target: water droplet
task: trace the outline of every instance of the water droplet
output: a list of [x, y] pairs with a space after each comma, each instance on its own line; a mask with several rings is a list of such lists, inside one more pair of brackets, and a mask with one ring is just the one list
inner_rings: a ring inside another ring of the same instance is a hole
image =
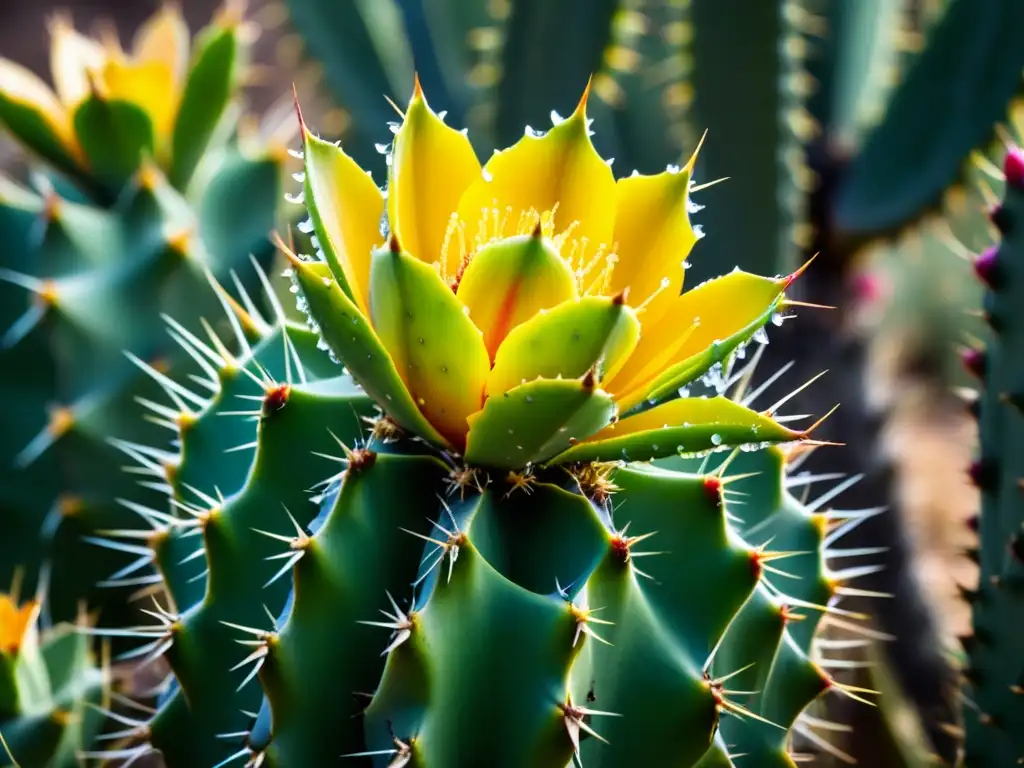
[[710, 440], [713, 445], [718, 446], [722, 444], [722, 436], [716, 433], [712, 434]]

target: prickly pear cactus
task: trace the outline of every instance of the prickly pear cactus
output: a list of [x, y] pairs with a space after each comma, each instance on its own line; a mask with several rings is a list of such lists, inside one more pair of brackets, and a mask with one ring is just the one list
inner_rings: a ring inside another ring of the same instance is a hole
[[238, 356], [218, 340], [179, 332], [179, 342], [209, 364], [196, 392], [157, 374], [173, 404], [150, 404], [179, 427], [180, 453], [165, 455], [172, 512], [135, 505], [150, 531], [111, 532], [109, 542], [136, 541], [139, 570], [155, 564], [171, 598], [150, 612], [158, 621], [122, 631], [146, 640], [137, 651], [144, 663], [164, 656], [175, 674], [154, 718], [136, 720], [110, 754], [133, 759], [158, 749], [168, 765], [325, 765], [432, 766], [647, 765], [670, 754], [680, 766], [730, 766], [741, 752], [760, 766], [792, 766], [794, 730], [820, 741], [803, 709], [828, 688], [859, 695], [830, 678], [814, 644], [821, 616], [831, 614], [854, 573], [830, 572], [825, 561], [852, 514], [819, 511], [841, 487], [805, 507], [787, 489], [815, 481], [787, 473], [817, 440], [781, 417], [749, 407], [760, 391], [722, 394], [739, 380], [731, 366], [787, 306], [786, 289], [799, 274], [767, 279], [738, 271], [680, 294], [684, 258], [696, 239], [688, 217], [692, 166], [618, 180], [591, 145], [585, 95], [575, 112], [543, 135], [528, 135], [481, 167], [464, 134], [444, 124], [417, 88], [395, 135], [386, 194], [340, 149], [303, 129], [304, 194], [321, 259], [308, 260], [285, 249], [310, 330], [290, 324], [277, 303], [273, 322], [232, 306]]
[[90, 639], [73, 625], [63, 625], [41, 632], [39, 624], [40, 602], [33, 600], [20, 604], [15, 589], [13, 594], [0, 594], [0, 742], [0, 766], [48, 766], [52, 768], [71, 768], [80, 764], [79, 754], [90, 744], [103, 725], [104, 715], [96, 708], [102, 703], [105, 686], [105, 673], [96, 667], [90, 651]]
[[[80, 597], [99, 607], [121, 604], [141, 573], [119, 569], [133, 549], [105, 550], [89, 540], [101, 529], [120, 527], [130, 516], [123, 499], [138, 500], [139, 482], [158, 500], [164, 479], [155, 459], [142, 477], [123, 473], [124, 453], [134, 444], [152, 445], [170, 424], [156, 416], [141, 422], [134, 413], [136, 399], [149, 400], [161, 391], [134, 365], [143, 362], [186, 378], [196, 368], [167, 335], [160, 313], [169, 312], [188, 328], [200, 331], [200, 315], [222, 315], [215, 296], [206, 289], [208, 272], [227, 282], [230, 270], [271, 254], [265, 234], [276, 225], [285, 152], [234, 130], [248, 35], [247, 25], [231, 4], [192, 43], [179, 11], [168, 5], [144, 24], [127, 53], [109, 35], [101, 42], [83, 37], [62, 17], [52, 24], [53, 91], [27, 69], [0, 59], [0, 122], [39, 162], [32, 170], [34, 190], [0, 177], [0, 370], [0, 397], [13, 406], [4, 410], [0, 432], [0, 578], [23, 566], [30, 588], [46, 562], [51, 569], [52, 591], [44, 603], [56, 619], [74, 618]], [[105, 611], [100, 621], [125, 621]]]
[[1018, 224], [1024, 214], [1024, 153], [1013, 147], [1004, 160], [1005, 193], [992, 218], [1003, 237], [999, 246], [983, 253], [975, 260], [975, 271], [986, 286], [985, 311], [993, 335], [986, 351], [970, 353], [966, 362], [984, 381], [977, 411], [980, 428], [980, 455], [970, 472], [982, 495], [981, 514], [977, 521], [980, 544], [977, 551], [980, 574], [977, 590], [970, 593], [973, 617], [973, 635], [964, 643], [967, 650], [964, 766], [983, 768], [1019, 764], [1024, 758], [1024, 649], [1021, 631], [1024, 614], [1020, 588], [1024, 574], [1024, 540], [1022, 536], [1021, 475], [1016, 452], [1024, 439], [1024, 417], [1021, 412], [1021, 329], [1016, 324], [1016, 313], [1024, 296], [1024, 234]]

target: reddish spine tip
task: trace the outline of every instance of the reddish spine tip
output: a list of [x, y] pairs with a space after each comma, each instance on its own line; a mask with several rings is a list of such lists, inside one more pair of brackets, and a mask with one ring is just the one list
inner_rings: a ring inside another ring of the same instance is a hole
[[264, 396], [263, 405], [263, 415], [268, 416], [282, 409], [286, 404], [290, 395], [290, 385], [284, 384], [275, 387], [266, 391]]
[[855, 298], [860, 302], [866, 304], [873, 303], [882, 297], [883, 290], [881, 277], [868, 273], [862, 273], [853, 277], [852, 282], [852, 291]]
[[989, 218], [1003, 236], [1009, 234], [1011, 227], [1011, 217], [1007, 209], [1003, 205], [999, 204], [990, 211]]
[[759, 582], [763, 574], [763, 566], [761, 553], [756, 550], [750, 552], [750, 563], [751, 571], [756, 581]]
[[539, 239], [543, 237], [543, 232], [542, 223], [539, 217], [532, 232], [532, 237], [535, 239]]
[[1020, 534], [1014, 534], [1011, 538], [1009, 545], [1009, 551], [1018, 563], [1024, 563], [1024, 537]]
[[401, 252], [401, 247], [396, 233], [392, 232], [389, 239], [389, 248], [391, 252], [397, 254]]
[[718, 477], [712, 475], [704, 478], [703, 483], [703, 490], [708, 500], [717, 508], [721, 506], [722, 498], [722, 483]]
[[961, 361], [965, 369], [980, 379], [984, 377], [986, 365], [986, 353], [982, 350], [973, 348], [969, 348], [962, 351], [961, 356]]
[[972, 514], [965, 522], [965, 524], [968, 529], [975, 533], [979, 532], [980, 524], [980, 516], [977, 514]]
[[1012, 147], [1008, 151], [1004, 161], [1003, 169], [1006, 180], [1009, 185], [1019, 189], [1024, 188], [1024, 154], [1018, 147]]
[[968, 474], [973, 484], [981, 490], [988, 490], [992, 489], [996, 486], [998, 481], [996, 468], [990, 460], [982, 459], [973, 461], [968, 468]]
[[990, 287], [996, 287], [999, 269], [998, 252], [997, 247], [993, 247], [986, 250], [975, 259], [973, 265], [976, 276], [983, 282]]
[[621, 536], [615, 536], [611, 541], [611, 549], [616, 558], [624, 562], [629, 559], [629, 542]]

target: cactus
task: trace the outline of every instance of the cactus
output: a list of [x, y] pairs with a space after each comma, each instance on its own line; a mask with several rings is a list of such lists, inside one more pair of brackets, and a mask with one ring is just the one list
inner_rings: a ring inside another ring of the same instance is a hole
[[1005, 186], [1001, 202], [991, 216], [1002, 237], [998, 246], [981, 253], [974, 262], [975, 270], [986, 289], [984, 307], [992, 338], [985, 352], [971, 350], [965, 361], [981, 378], [982, 388], [976, 409], [980, 430], [980, 452], [969, 473], [981, 492], [980, 516], [972, 520], [979, 534], [979, 545], [974, 555], [981, 569], [976, 589], [965, 591], [972, 604], [973, 633], [963, 640], [967, 658], [964, 674], [966, 685], [964, 765], [982, 768], [1020, 763], [1024, 756], [1022, 689], [1022, 648], [1020, 627], [1024, 615], [1019, 594], [1024, 552], [1021, 535], [1020, 470], [1014, 459], [1021, 440], [1019, 329], [1015, 323], [1022, 282], [1021, 232], [1016, 223], [1024, 210], [1024, 153], [1011, 147], [1004, 160]]
[[201, 314], [220, 313], [217, 300], [205, 290], [207, 272], [227, 281], [230, 271], [247, 264], [251, 252], [264, 261], [272, 253], [267, 237], [279, 212], [284, 152], [236, 129], [249, 30], [232, 3], [193, 42], [177, 10], [166, 6], [142, 26], [128, 54], [109, 36], [99, 43], [77, 33], [66, 18], [58, 17], [51, 26], [54, 92], [32, 73], [12, 62], [0, 59], [0, 122], [37, 161], [31, 170], [34, 189], [0, 178], [0, 369], [19, 372], [2, 378], [0, 393], [6, 403], [0, 437], [0, 580], [22, 566], [30, 589], [45, 567], [52, 576], [43, 611], [59, 621], [74, 618], [80, 598], [103, 609], [102, 622], [124, 623], [126, 590], [146, 584], [140, 573], [112, 568], [134, 550], [109, 551], [95, 545], [98, 530], [122, 527], [133, 515], [122, 505], [137, 497], [139, 479], [160, 499], [159, 457], [143, 478], [123, 474], [124, 453], [132, 455], [137, 444], [151, 445], [166, 425], [158, 415], [143, 423], [134, 416], [135, 399], [152, 400], [160, 391], [134, 364], [151, 364], [185, 378], [198, 367], [167, 338], [160, 314], [169, 311], [188, 329], [198, 330]]
[[[586, 94], [574, 112], [543, 135], [529, 134], [481, 167], [466, 138], [432, 111], [417, 84], [391, 147], [386, 195], [343, 150], [303, 129], [304, 198], [320, 258], [300, 258], [281, 242], [310, 331], [290, 322], [270, 292], [274, 320], [231, 306], [238, 356], [216, 338], [179, 333], [179, 342], [209, 363], [201, 406], [193, 408], [170, 379], [158, 377], [174, 400], [181, 451], [167, 473], [174, 513], [137, 506], [148, 527], [135, 567], [156, 566], [170, 599], [152, 614], [160, 621], [135, 628], [144, 662], [165, 656], [175, 675], [152, 721], [137, 720], [110, 753], [134, 759], [158, 749], [167, 765], [322, 765], [347, 755], [352, 765], [541, 766], [646, 764], [670, 751], [681, 765], [728, 766], [740, 752], [764, 766], [792, 765], [792, 732], [816, 735], [804, 708], [826, 690], [861, 696], [827, 675], [816, 632], [860, 570], [831, 572], [825, 558], [865, 553], [835, 551], [832, 544], [864, 513], [818, 512], [842, 487], [803, 507], [787, 489], [817, 480], [787, 473], [815, 441], [813, 431], [749, 406], [759, 391], [722, 394], [739, 379], [732, 365], [791, 302], [785, 292], [800, 273], [769, 279], [738, 271], [678, 294], [684, 272], [679, 262], [697, 239], [690, 222], [693, 165], [617, 180], [591, 144]], [[662, 335], [677, 323], [690, 330], [680, 337]]]
[[61, 625], [42, 632], [39, 625], [40, 600], [31, 600], [19, 605], [17, 587], [9, 593], [0, 593], [0, 766], [47, 766], [69, 768], [79, 764], [78, 755], [92, 740], [103, 725], [104, 717], [96, 708], [103, 701], [106, 673], [93, 664], [88, 637], [71, 625]]

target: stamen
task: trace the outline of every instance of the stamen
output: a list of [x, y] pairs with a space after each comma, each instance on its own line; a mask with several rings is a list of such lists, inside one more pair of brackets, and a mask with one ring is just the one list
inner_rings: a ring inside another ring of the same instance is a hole
[[640, 313], [650, 304], [653, 299], [670, 286], [671, 282], [668, 277], [663, 277], [658, 288], [654, 291], [641, 303], [634, 308], [636, 313]]
[[[442, 243], [440, 255], [441, 271], [441, 276], [446, 284], [449, 282], [447, 272], [448, 253], [453, 235], [460, 225], [460, 221], [457, 212], [453, 212], [449, 218]], [[461, 263], [462, 254], [460, 251], [459, 258], [459, 262]]]
[[[592, 285], [588, 289], [588, 293], [594, 293], [598, 295], [605, 295], [610, 289], [610, 280], [619, 258], [615, 252], [607, 254], [604, 266]], [[601, 252], [606, 248], [602, 243]]]

